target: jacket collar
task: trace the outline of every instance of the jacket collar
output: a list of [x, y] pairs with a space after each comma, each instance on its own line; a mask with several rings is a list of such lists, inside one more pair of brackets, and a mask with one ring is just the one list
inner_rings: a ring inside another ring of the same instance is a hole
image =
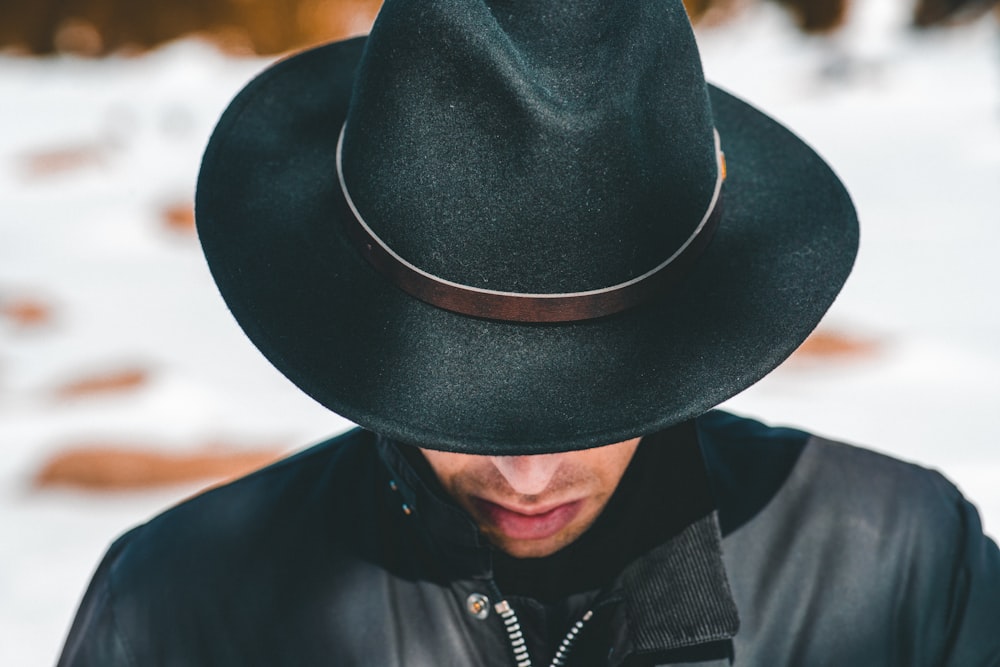
[[[620, 655], [634, 652], [652, 654], [728, 640], [734, 636], [740, 624], [722, 560], [721, 539], [716, 509], [699, 443], [695, 421], [644, 438], [643, 474], [656, 476], [643, 482], [656, 491], [643, 502], [653, 520], [652, 544], [620, 571], [608, 593], [609, 599], [620, 600], [623, 617], [618, 643]], [[450, 580], [467, 579], [491, 580], [493, 575], [492, 549], [468, 514], [451, 501], [423, 460], [411, 460], [402, 447], [381, 436], [378, 441], [379, 454], [393, 475], [397, 489], [410, 510], [422, 536]]]
[[633, 651], [641, 653], [657, 653], [731, 639], [738, 629], [739, 620], [721, 557], [721, 536], [714, 511], [690, 524], [679, 533], [632, 563], [623, 572], [619, 579], [629, 631], [626, 639]]
[[467, 578], [488, 580], [492, 578], [492, 553], [489, 545], [470, 516], [449, 498], [429, 469], [423, 470], [419, 463], [409, 461], [401, 446], [382, 436], [377, 436], [377, 445], [380, 456], [393, 477], [391, 488], [401, 496], [403, 502], [411, 513], [412, 520], [420, 526], [419, 534], [449, 579]]

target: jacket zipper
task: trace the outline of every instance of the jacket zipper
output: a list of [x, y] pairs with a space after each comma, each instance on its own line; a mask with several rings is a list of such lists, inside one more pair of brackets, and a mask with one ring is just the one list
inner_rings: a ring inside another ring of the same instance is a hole
[[[518, 619], [513, 609], [506, 600], [502, 600], [493, 607], [503, 621], [514, 655], [516, 667], [532, 667], [532, 663]], [[579, 633], [587, 622], [593, 617], [593, 610], [588, 610], [570, 629], [561, 642], [549, 667], [564, 667], [566, 659]]]

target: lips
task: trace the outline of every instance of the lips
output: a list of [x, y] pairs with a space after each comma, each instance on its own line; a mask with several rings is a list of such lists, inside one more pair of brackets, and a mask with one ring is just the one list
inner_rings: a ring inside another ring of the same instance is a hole
[[539, 512], [528, 510], [516, 510], [476, 497], [474, 501], [481, 516], [487, 524], [509, 539], [520, 540], [536, 540], [545, 539], [557, 534], [568, 526], [578, 514], [582, 505], [582, 501], [574, 501], [558, 505]]

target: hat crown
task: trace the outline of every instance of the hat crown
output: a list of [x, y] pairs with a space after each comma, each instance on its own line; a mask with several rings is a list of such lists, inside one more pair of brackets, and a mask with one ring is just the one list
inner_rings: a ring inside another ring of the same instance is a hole
[[406, 261], [439, 278], [483, 289], [533, 293], [580, 292], [620, 284], [652, 270], [679, 249], [699, 225], [712, 199], [717, 173], [712, 115], [694, 37], [681, 3], [658, 0], [563, 0], [559, 2], [500, 0], [387, 0], [370, 35], [358, 71], [343, 138], [343, 178], [358, 211], [375, 234]]

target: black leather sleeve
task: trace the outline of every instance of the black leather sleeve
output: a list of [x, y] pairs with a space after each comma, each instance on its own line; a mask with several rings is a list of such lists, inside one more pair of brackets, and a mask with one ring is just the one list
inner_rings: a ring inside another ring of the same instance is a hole
[[1000, 667], [1000, 550], [995, 542], [984, 534], [977, 510], [970, 502], [960, 498], [958, 507], [961, 518], [961, 556], [956, 565], [952, 598], [949, 602], [950, 642], [943, 667]]
[[94, 575], [81, 603], [56, 667], [134, 667], [136, 663], [125, 638], [121, 634], [117, 621], [112, 585], [112, 573], [114, 565], [127, 545], [131, 532], [117, 539], [108, 550]]

